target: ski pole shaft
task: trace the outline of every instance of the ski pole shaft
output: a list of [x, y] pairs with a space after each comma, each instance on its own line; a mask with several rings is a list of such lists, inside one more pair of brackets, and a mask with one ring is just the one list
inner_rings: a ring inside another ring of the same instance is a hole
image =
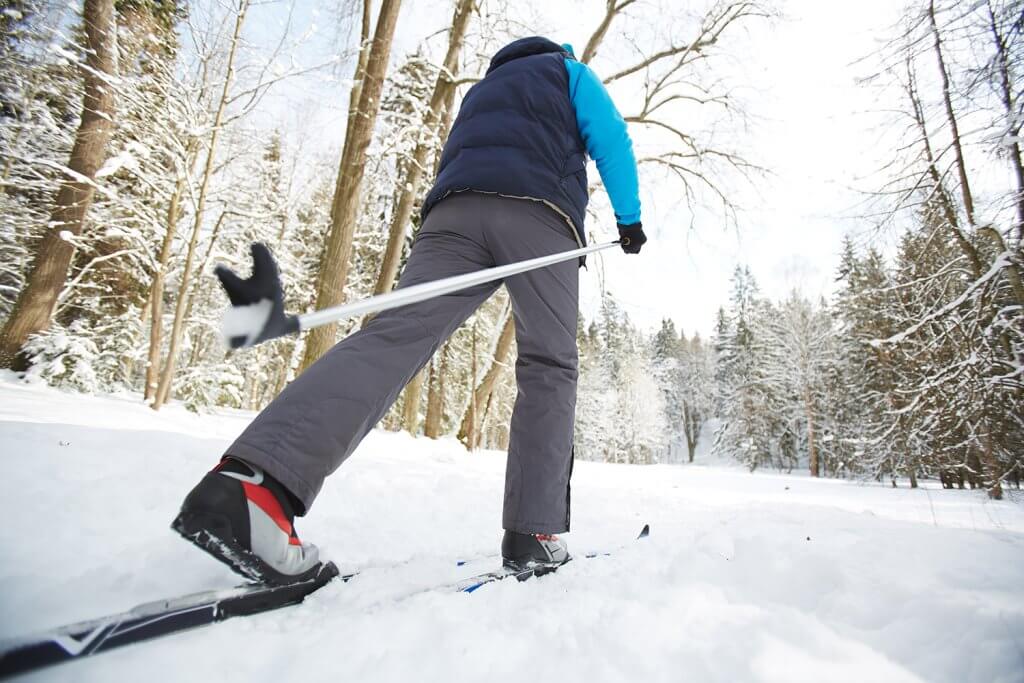
[[514, 263], [407, 287], [357, 301], [301, 315], [298, 318], [300, 329], [306, 330], [352, 317], [376, 313], [419, 302], [481, 284], [577, 258], [619, 245], [617, 240]]

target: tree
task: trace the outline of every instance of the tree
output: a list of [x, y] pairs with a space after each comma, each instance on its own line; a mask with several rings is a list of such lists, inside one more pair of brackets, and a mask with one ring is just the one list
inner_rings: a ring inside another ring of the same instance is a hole
[[180, 287], [175, 309], [167, 356], [151, 406], [154, 410], [158, 410], [168, 399], [175, 370], [178, 350], [184, 323], [184, 315], [189, 303], [188, 291], [197, 247], [202, 229], [205, 209], [215, 163], [218, 139], [230, 98], [231, 88], [235, 75], [235, 61], [246, 15], [250, 4], [250, 0], [237, 0], [234, 30], [229, 44], [225, 74], [220, 96], [217, 102], [206, 152], [206, 158], [198, 191], [192, 231], [188, 244]]
[[825, 414], [826, 383], [830, 368], [836, 361], [831, 317], [823, 305], [817, 310], [794, 291], [778, 309], [779, 315], [767, 323], [766, 329], [771, 347], [770, 381], [777, 387], [776, 392], [786, 409], [790, 429], [803, 437], [801, 441], [806, 451], [810, 475], [817, 478], [821, 473], [819, 454], [821, 447], [820, 440], [828, 419]]
[[74, 143], [78, 113], [81, 108], [82, 82], [77, 70], [79, 47], [67, 36], [52, 27], [68, 24], [67, 7], [56, 7], [44, 0], [26, 0], [7, 3], [5, 12], [0, 12], [0, 140], [0, 186], [0, 317], [6, 319], [23, 287], [35, 253], [46, 231], [52, 205], [64, 179], [63, 169]]
[[705, 424], [713, 415], [715, 395], [713, 350], [702, 342], [699, 334], [695, 334], [689, 341], [682, 334], [680, 341], [682, 347], [681, 387], [683, 435], [687, 449], [688, 462], [693, 463], [698, 444]]
[[439, 149], [438, 128], [451, 92], [454, 91], [460, 53], [473, 10], [473, 0], [457, 0], [449, 32], [449, 40], [446, 54], [439, 70], [426, 110], [423, 115], [418, 139], [412, 153], [403, 166], [403, 176], [397, 184], [398, 196], [395, 202], [390, 225], [387, 244], [374, 290], [374, 295], [390, 291], [395, 279], [406, 234], [415, 201], [422, 191], [422, 181], [429, 154]]
[[26, 368], [26, 359], [19, 353], [30, 335], [45, 330], [50, 323], [60, 289], [66, 280], [74, 249], [70, 239], [80, 234], [96, 188], [95, 177], [106, 156], [106, 150], [114, 125], [116, 91], [114, 82], [117, 72], [117, 36], [113, 0], [86, 0], [83, 9], [83, 21], [88, 52], [83, 73], [84, 97], [80, 123], [67, 167], [65, 179], [58, 193], [46, 233], [36, 252], [29, 274], [9, 317], [0, 333], [0, 367], [22, 369]]
[[[359, 104], [350, 125], [340, 161], [334, 198], [332, 202], [331, 227], [326, 240], [317, 277], [317, 292], [316, 307], [320, 309], [339, 304], [342, 300], [349, 269], [360, 199], [360, 191], [366, 160], [366, 151], [370, 143], [377, 115], [394, 32], [402, 0], [383, 0], [364, 70], [359, 81]], [[329, 324], [313, 330], [307, 338], [302, 368], [308, 368], [333, 345], [337, 332], [337, 324]]]
[[[1001, 479], [1018, 467], [1021, 405], [1024, 388], [1018, 378], [1024, 292], [1021, 275], [1016, 172], [1013, 187], [1007, 187], [997, 202], [978, 203], [969, 155], [987, 144], [979, 129], [962, 126], [964, 120], [993, 113], [1012, 122], [1015, 99], [1005, 97], [1003, 74], [1012, 80], [1012, 70], [1002, 70], [1003, 57], [1016, 48], [997, 37], [989, 43], [974, 40], [975, 35], [1009, 36], [1000, 30], [1001, 7], [979, 2], [962, 12], [929, 0], [908, 7], [904, 29], [892, 47], [891, 64], [882, 76], [894, 80], [907, 96], [906, 116], [913, 134], [911, 143], [901, 147], [892, 166], [900, 170], [880, 195], [889, 206], [885, 216], [890, 223], [911, 213], [911, 227], [903, 237], [896, 273], [899, 288], [891, 303], [897, 331], [871, 342], [896, 375], [879, 439], [897, 449], [894, 466], [911, 474], [955, 465], [980, 475], [993, 498], [1001, 497]], [[966, 56], [988, 49], [981, 71], [965, 65]], [[925, 65], [936, 70], [938, 79], [934, 82], [922, 76]], [[983, 96], [979, 83], [987, 81], [995, 100]], [[952, 250], [936, 239], [942, 234], [951, 237]], [[969, 44], [978, 51], [958, 49]]]

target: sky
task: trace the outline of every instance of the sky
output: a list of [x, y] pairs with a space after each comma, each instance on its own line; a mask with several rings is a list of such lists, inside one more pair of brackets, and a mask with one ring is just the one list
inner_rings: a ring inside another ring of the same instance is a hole
[[[749, 119], [744, 127], [729, 126], [718, 132], [719, 140], [769, 172], [750, 181], [729, 180], [729, 193], [740, 208], [737, 221], [730, 224], [720, 212], [699, 209], [693, 220], [677, 185], [644, 172], [640, 177], [644, 228], [650, 240], [639, 256], [626, 256], [615, 250], [591, 261], [588, 271], [581, 271], [581, 308], [587, 318], [595, 315], [603, 290], [610, 293], [641, 329], [654, 330], [667, 317], [688, 334], [710, 335], [717, 309], [728, 302], [731, 275], [737, 266], [749, 266], [765, 296], [780, 300], [796, 289], [811, 300], [832, 294], [842, 237], [868, 230], [861, 190], [876, 189], [880, 181], [871, 179], [885, 158], [878, 144], [881, 105], [875, 91], [856, 82], [873, 71], [871, 56], [890, 34], [902, 6], [897, 0], [780, 0], [778, 19], [751, 22], [729, 38], [720, 68], [742, 98]], [[300, 81], [278, 89], [266, 102], [272, 117], [303, 122], [303, 144], [324, 147], [324, 142], [340, 143], [349, 69], [346, 64], [329, 88], [321, 81]], [[557, 0], [534, 14], [508, 2], [504, 6], [526, 34], [538, 32], [581, 49], [603, 13], [601, 0]], [[415, 49], [424, 36], [444, 28], [450, 17], [450, 0], [406, 0], [398, 23], [392, 61]], [[300, 1], [292, 18], [296, 28], [316, 24], [321, 38], [329, 38], [338, 30], [329, 16]], [[256, 18], [251, 37], [257, 43], [275, 32], [282, 12], [269, 5], [262, 12], [278, 12], [276, 23]], [[614, 239], [614, 218], [608, 208], [587, 229], [603, 238]], [[613, 88], [612, 93], [624, 115], [636, 110], [635, 93]], [[307, 63], [325, 59], [324, 43], [313, 40], [299, 57]], [[605, 56], [627, 44], [612, 28]], [[639, 154], [647, 149], [643, 131], [633, 132]], [[660, 0], [642, 0], [633, 7], [640, 11]], [[671, 35], [677, 25], [667, 18], [662, 31]], [[601, 75], [601, 52], [591, 65]], [[596, 206], [608, 206], [604, 198], [596, 197]], [[597, 178], [596, 168], [590, 163], [591, 178]], [[661, 1], [662, 7], [683, 6]]]
[[[866, 0], [856, 3], [833, 0], [789, 0], [780, 19], [753, 27], [738, 51], [740, 64], [734, 67], [752, 86], [745, 99], [753, 121], [738, 147], [753, 161], [770, 172], [736, 188], [741, 209], [737, 226], [727, 226], [721, 217], [703, 213], [691, 229], [685, 216], [672, 211], [672, 187], [646, 187], [644, 223], [651, 240], [639, 257], [606, 257], [606, 287], [642, 329], [654, 328], [666, 316], [689, 335], [696, 331], [706, 336], [711, 332], [718, 307], [728, 302], [731, 276], [737, 266], [749, 266], [764, 295], [779, 300], [795, 289], [808, 298], [828, 297], [833, 290], [842, 237], [849, 232], [862, 233], [869, 225], [857, 216], [864, 213], [862, 189], [873, 188], [871, 178], [879, 165], [876, 92], [857, 84], [857, 78], [870, 72], [870, 65], [857, 61], [875, 52], [896, 19], [900, 3], [889, 0]], [[599, 287], [589, 287], [585, 276], [582, 306], [593, 308], [600, 295]]]

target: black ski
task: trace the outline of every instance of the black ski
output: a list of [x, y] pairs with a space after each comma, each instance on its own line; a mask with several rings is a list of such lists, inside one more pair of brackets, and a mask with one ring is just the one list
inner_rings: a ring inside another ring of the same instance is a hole
[[[510, 578], [514, 578], [520, 581], [525, 581], [531, 578], [553, 573], [569, 562], [557, 565], [550, 565], [540, 564], [520, 569], [515, 569], [507, 567], [494, 571], [484, 573], [463, 580], [453, 584], [452, 588], [458, 592], [471, 593], [486, 585]], [[611, 551], [600, 553], [590, 553], [583, 556], [584, 560], [598, 557], [612, 555]], [[650, 532], [649, 524], [645, 524], [636, 540], [647, 538]]]
[[[327, 562], [314, 579], [281, 586], [249, 585], [218, 591], [210, 591], [143, 604], [126, 612], [66, 626], [32, 636], [0, 642], [0, 677], [6, 677], [87, 656], [118, 647], [215, 623], [234, 617], [251, 615], [301, 603], [307, 596], [337, 578], [347, 583], [356, 573], [342, 575], [333, 563]], [[449, 590], [470, 593], [485, 585], [513, 577], [520, 581], [554, 572], [561, 566], [536, 565], [522, 570], [506, 568], [477, 575], [448, 585]], [[583, 554], [584, 559], [606, 556], [611, 552]], [[637, 539], [649, 536], [649, 526], [645, 524]]]
[[309, 595], [336, 578], [348, 582], [355, 574], [341, 575], [334, 563], [326, 563], [314, 579], [281, 586], [250, 585], [219, 591], [211, 591], [143, 604], [123, 613], [67, 626], [35, 636], [0, 642], [0, 677], [5, 677], [118, 647], [236, 617], [260, 613], [300, 603]]

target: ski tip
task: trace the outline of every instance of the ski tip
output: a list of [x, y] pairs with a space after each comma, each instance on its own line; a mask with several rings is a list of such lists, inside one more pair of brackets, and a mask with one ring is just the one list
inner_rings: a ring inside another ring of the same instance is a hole
[[642, 529], [639, 535], [638, 534], [638, 539], [640, 539], [648, 537], [650, 533], [650, 529], [649, 524], [645, 524]]

